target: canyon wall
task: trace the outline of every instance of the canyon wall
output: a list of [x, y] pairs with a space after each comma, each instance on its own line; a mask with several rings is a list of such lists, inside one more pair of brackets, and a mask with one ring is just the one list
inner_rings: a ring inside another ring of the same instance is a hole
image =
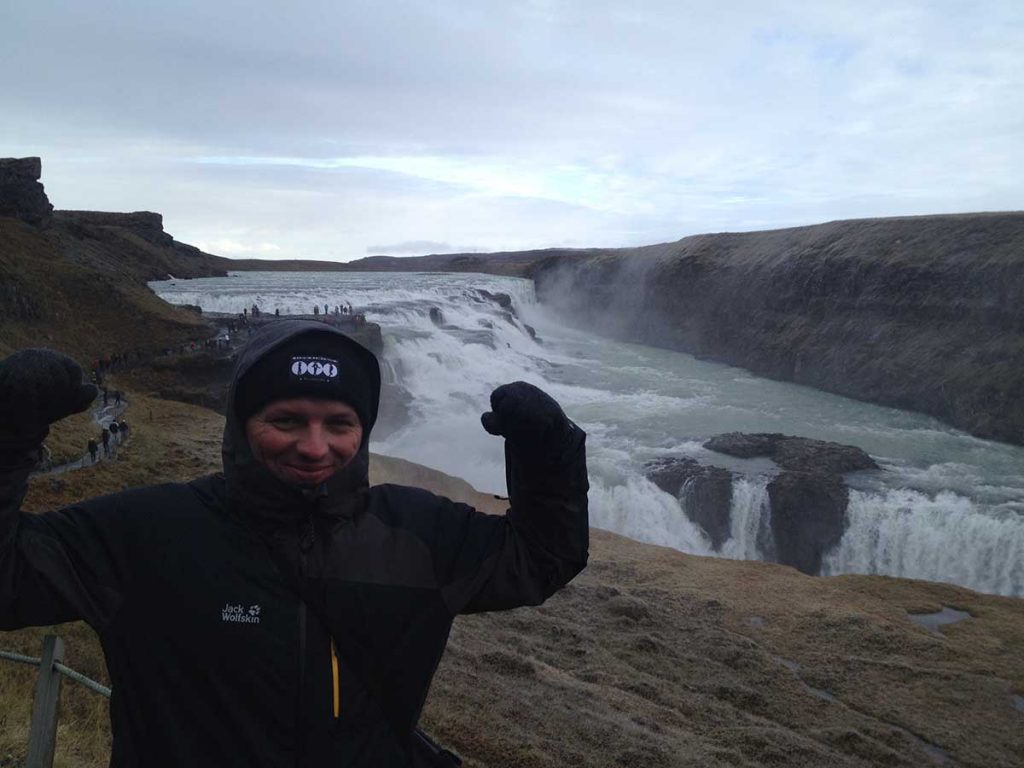
[[624, 340], [673, 349], [748, 369], [755, 373], [889, 406], [924, 412], [981, 437], [1024, 445], [1024, 213], [989, 213], [847, 221], [776, 231], [692, 236], [674, 243], [631, 249], [609, 250], [590, 255], [552, 255], [530, 268], [539, 299], [573, 323]]

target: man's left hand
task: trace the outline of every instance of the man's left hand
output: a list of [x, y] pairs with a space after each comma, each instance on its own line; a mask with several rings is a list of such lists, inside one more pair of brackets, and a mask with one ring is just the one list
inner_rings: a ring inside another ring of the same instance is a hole
[[525, 449], [538, 450], [546, 453], [559, 452], [578, 428], [570, 421], [558, 403], [549, 395], [534, 385], [521, 381], [499, 386], [492, 393], [490, 399], [492, 410], [481, 415], [481, 422], [485, 430], [491, 434], [505, 437], [511, 444]]

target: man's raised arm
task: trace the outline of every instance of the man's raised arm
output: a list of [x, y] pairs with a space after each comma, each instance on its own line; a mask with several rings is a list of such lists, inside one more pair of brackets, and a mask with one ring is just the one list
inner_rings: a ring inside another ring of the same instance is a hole
[[[67, 599], [68, 594], [52, 582], [60, 570], [74, 570], [70, 565], [63, 569], [58, 544], [26, 535], [20, 508], [27, 489], [27, 477], [38, 459], [40, 450], [51, 424], [69, 415], [86, 410], [95, 398], [97, 390], [92, 384], [82, 382], [82, 369], [68, 356], [45, 349], [30, 349], [17, 352], [0, 362], [0, 629], [11, 629], [26, 625], [55, 623], [81, 617]], [[38, 558], [25, 557], [26, 547], [39, 549]], [[49, 561], [50, 567], [40, 569], [30, 560]], [[77, 575], [67, 572], [66, 578], [74, 579]]]
[[505, 438], [506, 474], [511, 507], [504, 519], [477, 513], [464, 517], [461, 551], [447, 591], [449, 604], [459, 613], [494, 610], [541, 603], [572, 579], [587, 564], [589, 543], [588, 490], [584, 432], [567, 417], [556, 401], [540, 389], [525, 382], [516, 382], [497, 388], [491, 395], [491, 411], [482, 415], [482, 424], [489, 433]]

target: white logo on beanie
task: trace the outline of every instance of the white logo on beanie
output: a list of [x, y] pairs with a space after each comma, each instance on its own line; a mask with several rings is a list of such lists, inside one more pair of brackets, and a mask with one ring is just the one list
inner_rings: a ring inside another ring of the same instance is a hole
[[290, 371], [293, 375], [303, 380], [313, 380], [330, 381], [338, 376], [338, 369], [337, 360], [324, 357], [293, 357]]

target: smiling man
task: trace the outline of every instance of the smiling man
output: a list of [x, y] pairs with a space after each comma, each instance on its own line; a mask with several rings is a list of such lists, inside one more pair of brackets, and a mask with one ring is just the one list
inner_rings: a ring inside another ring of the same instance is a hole
[[361, 423], [354, 409], [342, 402], [309, 398], [292, 398], [271, 403], [246, 421], [246, 436], [255, 458], [280, 480], [300, 486], [315, 486], [327, 481], [335, 472], [345, 467], [357, 453], [363, 434]]
[[185, 483], [134, 489], [37, 516], [19, 513], [27, 475], [50, 423], [87, 407], [95, 394], [71, 359], [45, 350], [23, 350], [0, 363], [0, 629], [84, 619], [99, 632], [112, 682], [113, 766], [456, 766], [457, 758], [431, 744], [416, 725], [455, 615], [541, 603], [586, 566], [588, 545], [585, 436], [544, 392], [522, 381], [497, 388], [482, 419], [485, 430], [505, 437], [510, 509], [505, 516], [491, 516], [420, 489], [368, 483], [368, 442], [379, 404], [380, 374], [375, 356], [341, 333], [321, 323], [282, 320], [254, 335], [237, 362], [229, 397], [223, 445], [224, 472]]

